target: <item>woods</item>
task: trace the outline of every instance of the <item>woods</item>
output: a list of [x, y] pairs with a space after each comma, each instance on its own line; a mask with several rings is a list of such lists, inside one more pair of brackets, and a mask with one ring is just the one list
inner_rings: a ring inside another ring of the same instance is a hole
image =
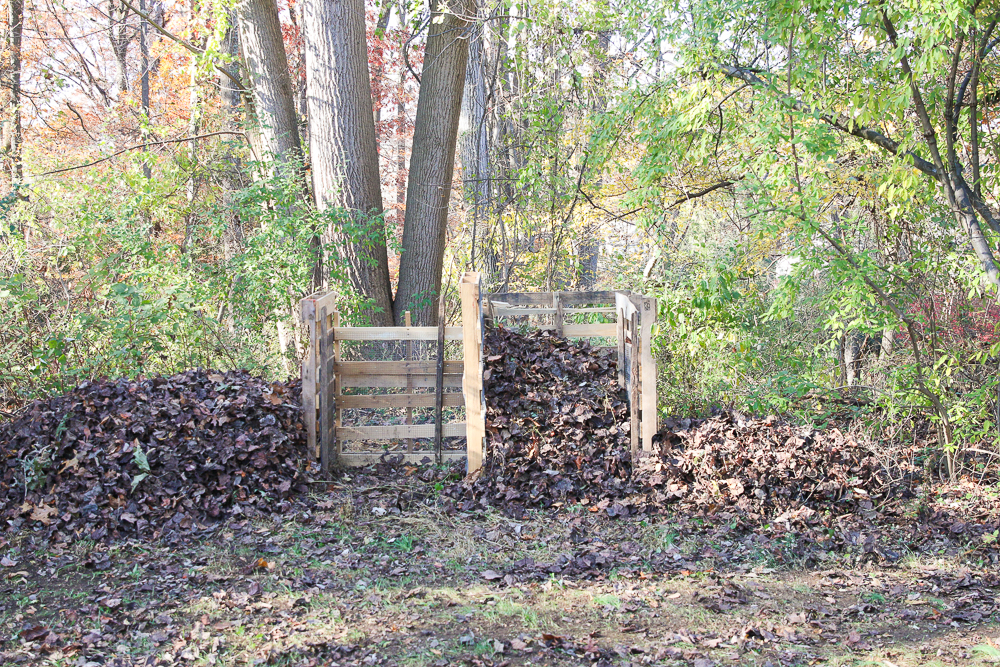
[[998, 658], [1000, 511], [996, 504], [1000, 450], [1000, 145], [997, 141], [1000, 6], [994, 2], [828, 3], [815, 0], [6, 0], [0, 16], [0, 664], [566, 665], [986, 664]]

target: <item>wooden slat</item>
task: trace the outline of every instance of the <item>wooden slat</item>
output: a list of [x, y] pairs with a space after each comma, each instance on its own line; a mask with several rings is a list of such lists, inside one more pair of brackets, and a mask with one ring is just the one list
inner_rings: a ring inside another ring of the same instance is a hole
[[617, 377], [619, 386], [626, 387], [625, 350], [625, 320], [623, 312], [620, 307], [615, 307], [618, 311], [616, 324], [617, 348]]
[[[598, 323], [596, 324], [568, 324], [563, 326], [563, 336], [567, 338], [604, 337], [615, 337], [617, 334], [617, 323]], [[555, 329], [555, 326], [541, 326], [537, 329], [550, 330]]]
[[[438, 337], [438, 327], [337, 327], [333, 333], [337, 340], [351, 340], [360, 341], [369, 340], [404, 341], [421, 340], [436, 341]], [[462, 328], [455, 326], [445, 327], [445, 340], [462, 340]]]
[[329, 326], [328, 308], [324, 307], [317, 310], [317, 336], [319, 343], [319, 349], [320, 369], [318, 374], [319, 390], [319, 431], [318, 435], [320, 450], [321, 467], [324, 472], [328, 472], [332, 462], [331, 456], [333, 455], [331, 437], [334, 428], [332, 423], [334, 403], [330, 394], [329, 388], [331, 377], [328, 371], [330, 365], [324, 362], [329, 358], [330, 354], [327, 334]]
[[[412, 350], [413, 344], [411, 340], [404, 342], [404, 354], [406, 360], [413, 360]], [[404, 325], [408, 328], [412, 327], [412, 314], [409, 309], [404, 312]], [[407, 393], [412, 393], [414, 387], [412, 375], [406, 375], [406, 387]], [[405, 424], [409, 425], [413, 425], [413, 408], [407, 408]], [[415, 448], [415, 441], [411, 439], [405, 443], [408, 451], [413, 451]], [[435, 378], [434, 386], [438, 387], [437, 379]]]
[[[434, 388], [436, 384], [436, 376], [427, 374], [413, 374], [409, 375], [341, 375], [341, 386], [345, 388], [349, 387], [394, 388]], [[444, 379], [444, 388], [462, 388], [462, 374], [445, 374]]]
[[314, 461], [319, 459], [319, 446], [317, 438], [317, 411], [316, 398], [318, 355], [318, 340], [316, 322], [315, 302], [304, 298], [300, 303], [301, 314], [308, 341], [301, 369], [303, 412], [303, 419], [307, 435], [307, 450]]
[[[639, 366], [640, 350], [636, 345], [632, 345], [629, 350], [630, 374], [629, 386], [630, 430], [630, 445], [632, 461], [638, 462], [640, 443], [640, 413], [641, 405], [639, 401]], [[639, 314], [637, 310], [631, 317], [634, 329], [639, 327]]]
[[[434, 438], [435, 424], [405, 425], [342, 427], [338, 429], [337, 434], [338, 439], [345, 440], [379, 440], [417, 438]], [[464, 437], [466, 433], [466, 425], [462, 423], [444, 423], [442, 437]]]
[[[335, 368], [336, 372], [345, 376], [350, 375], [378, 375], [382, 376], [414, 374], [436, 375], [436, 361], [412, 360], [402, 361], [344, 361], [337, 364]], [[444, 371], [446, 375], [459, 374], [463, 372], [463, 361], [446, 361]]]
[[642, 297], [640, 311], [640, 332], [639, 339], [641, 351], [639, 361], [639, 376], [641, 403], [641, 423], [640, 428], [642, 448], [643, 452], [651, 452], [653, 448], [652, 438], [658, 429], [656, 377], [656, 367], [651, 348], [652, 326], [655, 321], [657, 312], [655, 298], [647, 297]]
[[[342, 453], [338, 463], [343, 467], [356, 467], [370, 465], [378, 463], [382, 460], [383, 452], [361, 453]], [[431, 451], [401, 452], [387, 452], [386, 457], [391, 457], [395, 460], [399, 455], [403, 456], [402, 462], [416, 464], [421, 463], [425, 458], [434, 461], [435, 452]], [[446, 462], [466, 459], [466, 451], [442, 451], [442, 459]]]
[[461, 279], [460, 287], [463, 333], [464, 374], [463, 391], [466, 401], [467, 449], [467, 473], [473, 473], [482, 467], [485, 420], [483, 406], [482, 378], [483, 374], [482, 359], [482, 323], [481, 282], [478, 272], [466, 272]]
[[[332, 406], [334, 410], [334, 416], [333, 425], [334, 429], [340, 428], [342, 424], [342, 413], [337, 403], [342, 393], [342, 383], [340, 374], [336, 373], [334, 369], [341, 358], [341, 343], [335, 339], [332, 344], [333, 354], [333, 361], [331, 373], [334, 380], [333, 395]], [[331, 438], [334, 447], [334, 451], [338, 461], [342, 448], [342, 442], [337, 439], [335, 433]], [[332, 318], [332, 329], [336, 329], [340, 323], [340, 317], [339, 312], [335, 312]]]
[[[368, 395], [346, 395], [338, 397], [337, 404], [337, 409], [351, 409], [368, 408], [372, 409], [391, 408], [421, 407], [425, 408], [434, 407], [435, 403], [435, 395], [431, 393], [425, 394], [390, 394]], [[444, 406], [454, 407], [464, 405], [464, 397], [460, 392], [443, 394]]]
[[[537, 292], [533, 293], [495, 293], [484, 296], [492, 302], [502, 302], [512, 306], [533, 305], [550, 306], [553, 302], [553, 292]], [[611, 291], [576, 292], [572, 291], [560, 292], [564, 306], [595, 304], [611, 304], [615, 302], [615, 292]]]
[[[493, 312], [495, 317], [509, 317], [539, 315], [548, 315], [556, 313], [556, 309], [548, 307], [530, 308], [516, 308], [494, 307]], [[562, 312], [566, 315], [579, 314], [600, 313], [611, 314], [617, 312], [614, 307], [610, 306], [606, 307], [578, 308], [564, 308]]]

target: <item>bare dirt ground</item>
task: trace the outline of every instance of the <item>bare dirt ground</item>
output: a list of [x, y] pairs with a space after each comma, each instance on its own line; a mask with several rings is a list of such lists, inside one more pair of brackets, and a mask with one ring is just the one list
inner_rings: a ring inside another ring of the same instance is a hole
[[23, 534], [0, 546], [0, 664], [95, 667], [102, 665], [676, 665], [707, 667], [714, 665], [982, 665], [1000, 661], [1000, 577], [975, 545], [909, 548], [903, 535], [894, 546], [898, 557], [890, 561], [865, 549], [863, 534], [828, 551], [797, 549], [795, 533], [732, 531], [683, 514], [613, 518], [580, 504], [529, 512], [517, 521], [495, 510], [461, 513], [441, 495], [443, 484], [405, 474], [353, 475], [320, 485], [291, 511], [268, 519], [230, 520], [174, 545], [128, 541], [110, 545], [84, 540], [54, 548]]

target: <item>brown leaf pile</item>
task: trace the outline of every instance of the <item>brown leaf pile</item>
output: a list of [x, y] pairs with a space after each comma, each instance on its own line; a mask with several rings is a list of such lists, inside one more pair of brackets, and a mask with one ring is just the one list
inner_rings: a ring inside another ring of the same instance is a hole
[[799, 426], [771, 417], [764, 419], [748, 418], [735, 412], [708, 419], [698, 420], [668, 420], [666, 429], [660, 433], [661, 449], [657, 456], [645, 457], [633, 471], [633, 482], [645, 492], [645, 502], [657, 506], [673, 501], [703, 509], [731, 506], [751, 516], [772, 517], [780, 513], [826, 509], [869, 510], [889, 492], [912, 481], [915, 470], [904, 470], [897, 461], [889, 471], [885, 462], [838, 428], [821, 431], [808, 426]]
[[618, 385], [615, 352], [592, 348], [588, 342], [572, 342], [542, 330], [523, 335], [500, 327], [486, 331], [484, 347], [484, 384], [486, 396], [486, 443], [484, 447], [484, 469], [465, 500], [468, 507], [475, 497], [488, 504], [547, 507], [554, 503], [620, 494], [629, 475], [629, 441], [627, 407], [623, 389]]
[[0, 516], [9, 530], [38, 529], [61, 538], [87, 537], [96, 540], [130, 536], [171, 539], [202, 529], [205, 523], [227, 516], [279, 510], [293, 490], [305, 491], [303, 469], [307, 460], [298, 384], [271, 383], [242, 371], [218, 372], [192, 370], [170, 377], [84, 383], [68, 393], [28, 405], [14, 420], [0, 424]]
[[[670, 421], [657, 438], [659, 449], [635, 463], [630, 458], [628, 408], [624, 391], [618, 384], [616, 353], [559, 338], [544, 330], [523, 335], [499, 327], [488, 331], [485, 338], [486, 438], [483, 473], [451, 490], [465, 510], [480, 505], [497, 505], [516, 515], [529, 506], [544, 507], [577, 502], [612, 516], [656, 512], [675, 502], [708, 513], [727, 506], [752, 515], [771, 518], [800, 510], [806, 514], [820, 509], [867, 510], [890, 489], [890, 476], [879, 459], [840, 430], [819, 431], [774, 419], [750, 419], [733, 413], [710, 419]], [[894, 469], [892, 479], [905, 482], [905, 475]]]

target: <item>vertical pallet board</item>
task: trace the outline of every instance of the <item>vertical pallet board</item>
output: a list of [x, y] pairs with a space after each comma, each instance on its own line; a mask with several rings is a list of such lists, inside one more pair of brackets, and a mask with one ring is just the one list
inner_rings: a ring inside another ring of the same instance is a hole
[[341, 342], [335, 335], [336, 329], [340, 324], [340, 313], [335, 311], [332, 318], [333, 357], [331, 367], [331, 373], [333, 380], [333, 395], [334, 409], [333, 434], [331, 438], [336, 461], [340, 461], [343, 451], [343, 439], [337, 435], [342, 427], [342, 410], [341, 406], [342, 388], [342, 382], [341, 375], [334, 370], [335, 366], [341, 362]]
[[559, 291], [553, 293], [553, 305], [555, 312], [553, 315], [554, 319], [555, 334], [559, 337], [563, 337], [564, 333], [563, 323], [564, 324], [563, 304], [561, 294]]
[[310, 456], [315, 460], [319, 459], [319, 447], [317, 436], [316, 376], [318, 360], [315, 303], [312, 299], [307, 298], [300, 301], [301, 317], [308, 336], [308, 342], [301, 368], [302, 386], [303, 418], [307, 436], [307, 450]]
[[629, 386], [630, 422], [630, 445], [632, 461], [638, 461], [640, 448], [641, 422], [640, 424], [639, 364], [641, 353], [641, 346], [639, 336], [640, 317], [638, 312], [633, 312], [630, 319], [629, 371]]
[[462, 311], [464, 362], [463, 387], [466, 411], [467, 472], [471, 473], [481, 469], [483, 457], [483, 441], [485, 433], [485, 417], [483, 408], [482, 349], [483, 336], [480, 276], [477, 272], [466, 272], [461, 280], [460, 289]]
[[321, 468], [324, 474], [329, 472], [331, 465], [331, 435], [333, 431], [331, 420], [333, 407], [330, 392], [331, 367], [329, 350], [330, 336], [327, 308], [322, 306], [317, 313], [317, 336], [319, 344], [319, 357], [321, 361], [317, 378], [320, 399], [319, 412], [319, 439]]
[[618, 381], [620, 386], [627, 388], [626, 361], [625, 339], [626, 306], [629, 302], [626, 294], [616, 291], [615, 296], [616, 320], [617, 337]]
[[639, 309], [640, 323], [639, 341], [641, 353], [639, 357], [641, 421], [640, 429], [643, 452], [652, 452], [653, 447], [652, 438], [658, 429], [656, 379], [656, 367], [651, 348], [652, 328], [657, 314], [656, 299], [649, 297], [641, 297]]
[[[403, 345], [405, 358], [407, 361], [412, 359], [412, 341], [405, 341]], [[410, 328], [412, 325], [412, 318], [411, 311], [408, 310], [404, 312], [404, 321], [405, 327]], [[413, 425], [413, 408], [407, 408], [406, 415], [404, 422], [407, 425]], [[412, 377], [408, 372], [407, 377], [406, 393], [409, 394], [413, 392], [413, 384]], [[415, 439], [406, 439], [405, 444], [408, 452], [415, 451]]]

